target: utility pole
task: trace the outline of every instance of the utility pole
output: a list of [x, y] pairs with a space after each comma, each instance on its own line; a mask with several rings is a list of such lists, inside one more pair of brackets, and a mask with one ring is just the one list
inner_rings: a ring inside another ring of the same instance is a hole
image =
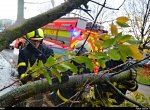
[[18, 23], [24, 20], [24, 0], [18, 0], [18, 6], [17, 19], [17, 23]]

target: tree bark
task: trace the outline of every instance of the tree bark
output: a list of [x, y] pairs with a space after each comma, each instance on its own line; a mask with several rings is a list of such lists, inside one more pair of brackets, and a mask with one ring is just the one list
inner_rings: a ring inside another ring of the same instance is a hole
[[5, 30], [1, 33], [0, 34], [0, 51], [6, 48], [11, 42], [17, 38], [22, 36], [29, 32], [30, 32], [43, 26], [49, 23], [54, 21], [54, 20], [58, 19], [62, 16], [63, 16], [82, 5], [86, 5], [90, 0], [68, 0], [67, 2], [63, 3], [60, 5], [43, 13], [29, 19], [24, 20], [24, 21]]
[[94, 82], [91, 84], [99, 84], [106, 83], [107, 78], [111, 82], [121, 81], [130, 78], [132, 73], [130, 70], [128, 70], [116, 75], [110, 77], [111, 73], [102, 75], [102, 73], [97, 74], [99, 75], [94, 75], [94, 73], [88, 74], [79, 75], [71, 76], [63, 76], [62, 79], [62, 83], [59, 83], [57, 79], [55, 78], [54, 77], [52, 85], [49, 85], [48, 81], [45, 79], [40, 80], [25, 84], [26, 85], [21, 86], [16, 89], [9, 92], [0, 97], [0, 106], [1, 108], [6, 107], [10, 107], [22, 101], [23, 101], [28, 98], [39, 93], [43, 93], [49, 91], [51, 91], [59, 89], [67, 88], [72, 87], [72, 86], [77, 84], [81, 84], [87, 81], [87, 79]]

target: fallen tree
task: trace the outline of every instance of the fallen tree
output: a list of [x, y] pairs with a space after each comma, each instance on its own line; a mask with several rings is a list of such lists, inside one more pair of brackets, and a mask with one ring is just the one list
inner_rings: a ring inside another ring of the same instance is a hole
[[12, 26], [9, 28], [8, 28], [4, 31], [0, 33], [0, 51], [6, 48], [11, 42], [17, 38], [22, 36], [29, 32], [30, 32], [43, 26], [61, 17], [62, 16], [63, 16], [82, 5], [86, 5], [90, 0], [69, 0], [56, 7], [34, 17], [27, 19], [20, 23]]
[[0, 97], [0, 107], [10, 107], [16, 104], [25, 100], [26, 99], [39, 93], [43, 93], [47, 91], [52, 91], [58, 89], [62, 89], [68, 87], [72, 87], [72, 86], [80, 83], [84, 83], [88, 80], [93, 82], [90, 84], [100, 84], [107, 83], [108, 79], [111, 82], [121, 81], [127, 79], [131, 78], [132, 72], [129, 70], [126, 71], [122, 72], [119, 74], [115, 75], [111, 77], [111, 73], [107, 74], [104, 74], [100, 72], [99, 73], [98, 75], [94, 75], [93, 73], [89, 74], [78, 75], [72, 76], [63, 76], [62, 79], [62, 83], [59, 83], [57, 79], [55, 78], [54, 77], [52, 85], [49, 85], [48, 81], [45, 79], [40, 80], [25, 84], [26, 85], [21, 86], [16, 89], [9, 92]]

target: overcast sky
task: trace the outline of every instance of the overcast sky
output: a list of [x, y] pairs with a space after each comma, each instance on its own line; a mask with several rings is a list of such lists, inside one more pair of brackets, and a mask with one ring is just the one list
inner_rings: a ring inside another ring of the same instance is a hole
[[[16, 20], [17, 16], [17, 1], [19, 0], [0, 0], [0, 19], [4, 19], [4, 18]], [[50, 7], [48, 6], [52, 4], [49, 3], [49, 5], [45, 5], [46, 3], [44, 4], [25, 4], [25, 18], [28, 18], [36, 15], [42, 12], [43, 9], [44, 11], [44, 7], [46, 8]], [[108, 2], [110, 6], [116, 8], [121, 4], [123, 0], [107, 0], [107, 4]], [[25, 2], [38, 2], [38, 3], [42, 2], [51, 1], [49, 0], [25, 0]], [[65, 0], [55, 0], [55, 1], [57, 5], [63, 2]]]
[[17, 0], [0, 0], [0, 19], [7, 18], [14, 19], [15, 21], [16, 18], [16, 14], [17, 10], [16, 6], [17, 8]]
[[[17, 1], [19, 0], [0, 0], [0, 19], [4, 19], [4, 18], [16, 20], [17, 16]], [[28, 18], [33, 16], [34, 14], [34, 16], [40, 13], [44, 7], [46, 3], [42, 3], [44, 4], [25, 4], [25, 10], [23, 11], [25, 11], [24, 15], [25, 13], [25, 18]], [[25, 0], [25, 2], [36, 2], [40, 3], [42, 2], [51, 1], [49, 0]], [[64, 0], [59, 0], [59, 3], [56, 4], [58, 4], [62, 2]], [[58, 2], [58, 0], [55, 0], [55, 2]]]

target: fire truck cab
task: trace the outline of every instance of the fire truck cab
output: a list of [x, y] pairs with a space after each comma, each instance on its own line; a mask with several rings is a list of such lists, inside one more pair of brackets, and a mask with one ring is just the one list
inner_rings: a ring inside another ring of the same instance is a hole
[[70, 45], [71, 37], [73, 36], [77, 36], [79, 30], [80, 31], [84, 31], [86, 27], [87, 22], [85, 21], [87, 20], [76, 18], [62, 18], [58, 19], [54, 21], [53, 22], [48, 24], [44, 26], [43, 27], [44, 33], [46, 37], [49, 37], [55, 40], [62, 41], [63, 41], [67, 44]]

